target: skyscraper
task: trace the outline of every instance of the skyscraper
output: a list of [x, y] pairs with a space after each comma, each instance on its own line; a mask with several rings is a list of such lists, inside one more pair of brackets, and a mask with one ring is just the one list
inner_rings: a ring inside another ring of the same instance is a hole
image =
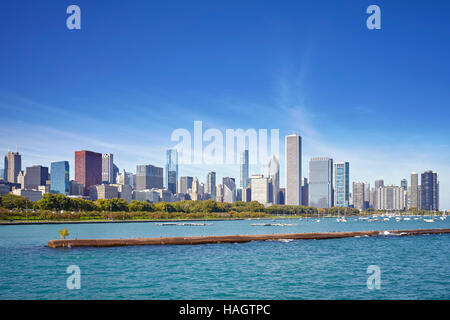
[[418, 177], [418, 173], [414, 172], [412, 172], [410, 178], [411, 179], [410, 184], [411, 182], [410, 189], [410, 207], [414, 207], [418, 209], [420, 209], [419, 203], [419, 199], [420, 195], [419, 192]]
[[193, 177], [185, 176], [181, 176], [180, 179], [179, 193], [186, 194], [190, 193], [189, 190], [190, 188], [192, 191]]
[[365, 198], [365, 194], [367, 189], [364, 182], [353, 182], [353, 204], [354, 208], [359, 210], [362, 211], [366, 209]]
[[377, 204], [376, 208], [379, 210], [404, 210], [406, 207], [406, 192], [403, 188], [398, 186], [389, 185], [387, 186], [382, 186], [376, 189], [377, 195]]
[[364, 189], [365, 187], [364, 194], [364, 205], [365, 209], [369, 208], [370, 206], [370, 183], [366, 182], [364, 182]]
[[245, 150], [241, 152], [240, 161], [240, 187], [243, 188], [247, 188], [249, 185], [249, 155], [248, 150]]
[[421, 174], [421, 200], [420, 202], [422, 211], [423, 210], [435, 211], [439, 210], [439, 181], [438, 174], [430, 170]]
[[405, 191], [408, 189], [408, 184], [406, 179], [402, 179], [400, 185]]
[[349, 196], [350, 192], [349, 187], [349, 162], [337, 162], [334, 166], [334, 205], [337, 207], [349, 207]]
[[19, 173], [21, 170], [21, 155], [17, 152], [9, 152], [5, 155], [4, 160], [4, 179], [9, 182], [13, 183], [17, 183], [17, 177]]
[[35, 166], [27, 167], [24, 179], [24, 188], [29, 190], [34, 189], [38, 189], [39, 186], [45, 186], [47, 181], [49, 177], [48, 171], [48, 167], [45, 167], [38, 165]]
[[270, 198], [268, 202], [270, 202], [274, 204], [279, 204], [279, 189], [280, 187], [279, 164], [278, 160], [274, 154], [268, 164], [268, 177], [271, 181], [271, 200]]
[[206, 179], [206, 190], [205, 192], [211, 196], [211, 199], [216, 200], [216, 172], [208, 172]]
[[119, 174], [119, 169], [113, 162], [113, 174], [112, 179], [114, 185], [117, 181], [117, 177]]
[[200, 200], [199, 193], [200, 185], [198, 180], [197, 177], [194, 177], [193, 179], [192, 186], [191, 199], [195, 201], [196, 200]]
[[130, 185], [131, 187], [130, 178], [130, 174], [126, 173], [125, 169], [123, 169], [121, 173], [117, 175], [116, 182], [117, 184], [122, 185]]
[[102, 154], [102, 182], [111, 184], [115, 183], [114, 175], [114, 171], [113, 154], [109, 153], [105, 153], [107, 154]]
[[252, 175], [251, 178], [251, 197], [252, 201], [257, 201], [262, 204], [265, 205], [271, 202], [269, 196], [269, 179], [263, 175]]
[[318, 208], [329, 208], [333, 206], [333, 160], [327, 157], [319, 157], [317, 158], [312, 158], [309, 163], [309, 205]]
[[83, 186], [84, 190], [84, 195], [88, 195], [89, 191], [89, 187], [93, 185], [101, 184], [102, 180], [102, 154], [90, 151], [83, 150], [81, 151], [75, 151], [75, 181]]
[[286, 173], [286, 196], [285, 203], [288, 205], [302, 205], [301, 179], [302, 175], [301, 170], [301, 156], [302, 152], [301, 141], [301, 137], [295, 134], [285, 136], [285, 151]]
[[302, 178], [301, 181], [302, 198], [302, 202], [301, 205], [305, 206], [309, 206], [309, 186], [308, 179], [306, 178]]
[[165, 182], [164, 184], [165, 188], [172, 192], [172, 194], [176, 194], [177, 192], [178, 170], [178, 154], [176, 149], [169, 149], [166, 153], [166, 157], [165, 178]]
[[69, 195], [70, 193], [69, 167], [69, 161], [61, 161], [57, 162], [51, 162], [51, 182], [50, 193], [57, 193], [65, 195]]
[[136, 190], [143, 190], [155, 188], [159, 189], [163, 188], [163, 168], [150, 165], [136, 165]]
[[223, 179], [223, 202], [226, 202], [231, 203], [236, 201], [236, 189], [235, 178], [225, 177]]
[[384, 187], [384, 180], [380, 179], [381, 180], [375, 180], [374, 201], [375, 205], [379, 204], [378, 203], [377, 196], [378, 192], [377, 191], [380, 187]]

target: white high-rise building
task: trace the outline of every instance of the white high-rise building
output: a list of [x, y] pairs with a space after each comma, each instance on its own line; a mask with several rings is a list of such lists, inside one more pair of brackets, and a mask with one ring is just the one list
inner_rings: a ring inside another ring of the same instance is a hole
[[231, 203], [236, 201], [236, 189], [235, 178], [225, 177], [223, 179], [223, 202]]
[[400, 186], [387, 185], [387, 186], [381, 187], [376, 190], [377, 196], [376, 195], [377, 203], [377, 210], [406, 210], [406, 191]]
[[302, 203], [301, 176], [302, 178], [301, 161], [301, 156], [302, 152], [301, 148], [301, 137], [295, 134], [285, 136], [285, 152], [286, 174], [286, 194], [285, 205], [301, 205]]
[[261, 204], [266, 205], [272, 201], [269, 198], [269, 178], [265, 177], [263, 176], [265, 175], [252, 175], [250, 181], [251, 179], [251, 197], [252, 201], [257, 201]]
[[102, 182], [111, 184], [115, 183], [114, 178], [114, 171], [113, 154], [108, 153], [106, 154], [102, 154]]
[[199, 194], [200, 183], [199, 182], [197, 178], [198, 177], [194, 177], [193, 179], [192, 186], [191, 199], [194, 200], [198, 200], [200, 199]]

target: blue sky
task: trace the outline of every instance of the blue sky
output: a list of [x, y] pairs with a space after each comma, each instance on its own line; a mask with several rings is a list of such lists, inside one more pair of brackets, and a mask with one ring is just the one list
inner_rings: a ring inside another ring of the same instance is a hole
[[[169, 137], [176, 128], [193, 129], [193, 120], [202, 120], [205, 128], [253, 128], [280, 129], [280, 138], [295, 131], [303, 137], [303, 170], [307, 177], [308, 159], [314, 156], [330, 156], [336, 161], [350, 161], [351, 181], [384, 179], [386, 183], [398, 184], [413, 171], [422, 172], [429, 169], [439, 172], [441, 184], [441, 208], [450, 209], [450, 150], [449, 146], [450, 66], [450, 3], [445, 1], [237, 1], [34, 1], [2, 1], [0, 13], [0, 115], [0, 153], [18, 147], [25, 166], [69, 159], [73, 168], [74, 151], [82, 149], [114, 153], [117, 166], [135, 172], [135, 165], [147, 163], [164, 166], [165, 149], [174, 146]], [[180, 175], [197, 175], [204, 181], [207, 170], [217, 170], [219, 179], [225, 175], [239, 177], [238, 166], [193, 166], [180, 166]], [[367, 30], [365, 8], [376, 3], [381, 9], [381, 30]], [[66, 25], [66, 9], [72, 3], [81, 7], [81, 30], [67, 30]], [[282, 184], [284, 186], [284, 157], [280, 156]], [[260, 168], [251, 168], [251, 173], [259, 173]], [[280, 141], [282, 155], [284, 142]]]

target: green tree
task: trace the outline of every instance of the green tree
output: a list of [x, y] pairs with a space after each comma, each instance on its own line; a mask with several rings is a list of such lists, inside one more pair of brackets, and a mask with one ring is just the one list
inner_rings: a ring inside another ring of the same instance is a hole
[[22, 196], [19, 196], [11, 194], [5, 194], [2, 198], [2, 206], [7, 209], [29, 209], [33, 208], [33, 202]]

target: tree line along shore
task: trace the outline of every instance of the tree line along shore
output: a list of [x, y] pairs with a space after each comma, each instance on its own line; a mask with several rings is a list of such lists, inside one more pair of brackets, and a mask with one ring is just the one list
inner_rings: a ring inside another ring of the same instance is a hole
[[[67, 221], [90, 220], [151, 220], [174, 219], [216, 219], [239, 218], [264, 218], [285, 216], [290, 217], [344, 216], [381, 214], [386, 212], [369, 209], [363, 212], [353, 208], [342, 208], [334, 207], [326, 209], [307, 206], [279, 205], [265, 207], [257, 201], [245, 202], [224, 203], [211, 200], [187, 200], [176, 202], [166, 202], [150, 203], [143, 201], [133, 200], [129, 203], [122, 199], [102, 199], [93, 201], [77, 198], [72, 198], [59, 194], [44, 194], [41, 200], [33, 203], [24, 197], [8, 194], [0, 197], [0, 220], [7, 221], [15, 220], [40, 221]], [[428, 215], [433, 213], [413, 208], [407, 211], [398, 213], [405, 215]]]

